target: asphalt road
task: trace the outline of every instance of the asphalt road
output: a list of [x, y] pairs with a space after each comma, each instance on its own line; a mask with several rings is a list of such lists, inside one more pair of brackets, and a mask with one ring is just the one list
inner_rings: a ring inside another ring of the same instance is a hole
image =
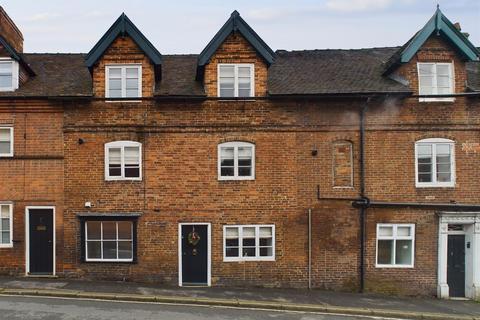
[[15, 296], [0, 296], [0, 319], [11, 320], [77, 320], [104, 320], [108, 319], [121, 320], [141, 320], [148, 319], [163, 320], [182, 320], [186, 319], [205, 320], [218, 320], [231, 319], [248, 320], [252, 319], [299, 320], [360, 320], [383, 319], [376, 317], [349, 316], [306, 313], [281, 312], [258, 310], [192, 306], [121, 302], [91, 300], [50, 298]]

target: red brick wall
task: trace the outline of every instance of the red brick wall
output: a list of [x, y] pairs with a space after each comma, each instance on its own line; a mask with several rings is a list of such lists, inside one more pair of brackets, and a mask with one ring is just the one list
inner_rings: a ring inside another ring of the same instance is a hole
[[63, 112], [61, 106], [38, 101], [19, 102], [5, 101], [0, 103], [0, 125], [12, 126], [14, 130], [14, 158], [0, 158], [0, 201], [8, 201], [13, 203], [13, 248], [0, 248], [1, 261], [0, 266], [0, 274], [24, 275], [25, 271], [25, 206], [55, 206], [56, 210], [57, 270], [61, 270], [63, 266], [62, 258], [63, 248], [63, 138], [62, 130], [63, 118]]
[[2, 7], [0, 5], [0, 34], [17, 52], [22, 53], [23, 51], [23, 35]]

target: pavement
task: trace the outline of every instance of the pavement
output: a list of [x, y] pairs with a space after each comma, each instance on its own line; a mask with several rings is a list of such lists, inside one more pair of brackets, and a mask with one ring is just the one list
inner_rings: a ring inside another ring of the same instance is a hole
[[166, 285], [126, 282], [74, 280], [59, 278], [23, 278], [0, 277], [0, 295], [13, 295], [55, 297], [110, 300], [132, 302], [148, 302], [205, 306], [222, 306], [226, 307], [309, 312], [336, 313], [409, 319], [462, 320], [480, 320], [480, 303], [466, 300], [442, 300], [434, 298], [416, 297], [394, 297], [375, 294], [365, 294], [299, 289], [240, 288], [202, 287], [166, 287]]

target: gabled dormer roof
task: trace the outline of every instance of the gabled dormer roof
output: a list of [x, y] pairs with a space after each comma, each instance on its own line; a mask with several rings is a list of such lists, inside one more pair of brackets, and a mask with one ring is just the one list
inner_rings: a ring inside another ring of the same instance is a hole
[[480, 52], [468, 39], [463, 33], [461, 33], [441, 11], [437, 5], [437, 9], [432, 17], [423, 28], [419, 31], [393, 55], [386, 64], [385, 74], [389, 73], [393, 69], [400, 64], [409, 62], [412, 58], [432, 34], [440, 35], [447, 41], [455, 47], [465, 60], [470, 61], [479, 61], [480, 57]]
[[36, 74], [35, 73], [27, 62], [23, 59], [22, 55], [15, 50], [7, 41], [7, 40], [0, 36], [0, 44], [5, 50], [11, 58], [17, 61], [26, 71], [30, 76], [34, 76]]
[[119, 36], [129, 36], [149, 58], [154, 65], [159, 68], [161, 65], [162, 60], [161, 55], [153, 45], [140, 31], [126, 15], [123, 12], [118, 19], [114, 23], [86, 56], [86, 66], [91, 69], [96, 62], [100, 59], [105, 52], [115, 40]]
[[213, 55], [229, 35], [234, 32], [240, 33], [266, 62], [270, 66], [273, 62], [275, 57], [275, 53], [260, 37], [245, 21], [240, 15], [238, 11], [234, 10], [230, 17], [203, 50], [198, 57], [198, 66], [201, 68], [207, 64]]

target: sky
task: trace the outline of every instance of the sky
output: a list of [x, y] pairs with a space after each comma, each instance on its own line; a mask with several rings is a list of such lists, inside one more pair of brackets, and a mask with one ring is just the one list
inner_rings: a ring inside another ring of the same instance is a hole
[[179, 0], [173, 1], [150, 0], [2, 0], [0, 4], [24, 34], [24, 52], [88, 52], [123, 11], [162, 54], [199, 53], [216, 33], [234, 10], [238, 10], [241, 15], [272, 49], [295, 50], [337, 48], [365, 48], [403, 45], [415, 32], [422, 28], [434, 13], [438, 2], [443, 13], [453, 22], [460, 22], [464, 32], [470, 33], [470, 39], [476, 46], [480, 46], [480, 0], [273, 0], [242, 0], [238, 1], [224, 0]]

